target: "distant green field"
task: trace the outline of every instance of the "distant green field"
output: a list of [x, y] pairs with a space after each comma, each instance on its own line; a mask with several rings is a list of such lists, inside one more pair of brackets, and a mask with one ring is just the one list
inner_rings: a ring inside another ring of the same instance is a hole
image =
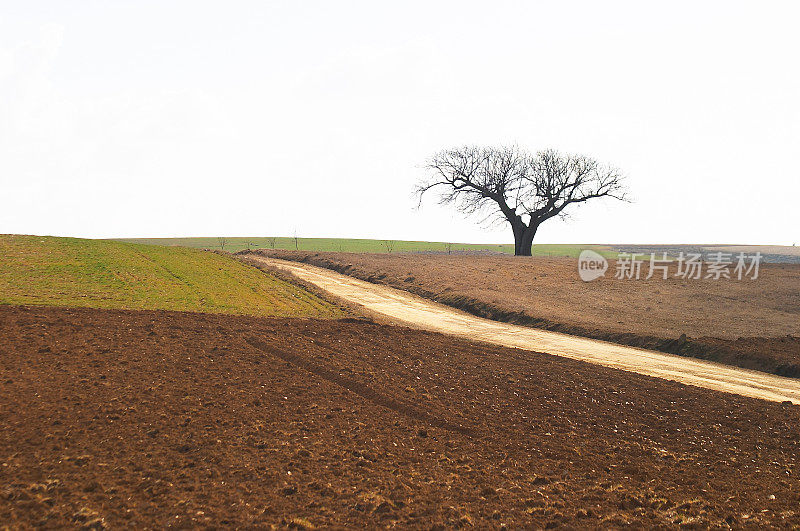
[[343, 314], [339, 309], [305, 290], [246, 265], [228, 256], [191, 249], [126, 243], [102, 240], [11, 235], [0, 235], [0, 303], [134, 309], [157, 309], [265, 316], [339, 317]]
[[[295, 238], [287, 237], [228, 237], [224, 243], [217, 237], [197, 237], [195, 238], [154, 238], [120, 239], [126, 242], [161, 245], [213, 249], [234, 252], [246, 249], [270, 248], [281, 249], [295, 249], [307, 251], [356, 252], [366, 253], [435, 252], [491, 251], [513, 254], [514, 248], [513, 244], [475, 244], [394, 240], [319, 238]], [[534, 244], [533, 249], [534, 256], [560, 256], [577, 257], [581, 250], [591, 248], [608, 257], [616, 256], [609, 246], [591, 245]]]

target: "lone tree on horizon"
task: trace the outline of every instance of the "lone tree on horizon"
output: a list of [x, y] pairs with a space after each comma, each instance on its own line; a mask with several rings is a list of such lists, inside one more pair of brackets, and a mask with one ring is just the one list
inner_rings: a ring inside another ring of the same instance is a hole
[[417, 185], [415, 192], [421, 205], [424, 194], [435, 188], [440, 189], [439, 204], [454, 204], [458, 210], [467, 215], [484, 214], [484, 221], [506, 221], [511, 225], [515, 242], [515, 255], [531, 257], [533, 240], [540, 225], [547, 220], [556, 217], [566, 217], [566, 208], [595, 198], [608, 197], [626, 201], [622, 172], [613, 167], [602, 165], [595, 160], [586, 156], [560, 153], [554, 150], [544, 150], [533, 155], [516, 147], [492, 147], [466, 146], [440, 151], [431, 157], [426, 166], [431, 176]]

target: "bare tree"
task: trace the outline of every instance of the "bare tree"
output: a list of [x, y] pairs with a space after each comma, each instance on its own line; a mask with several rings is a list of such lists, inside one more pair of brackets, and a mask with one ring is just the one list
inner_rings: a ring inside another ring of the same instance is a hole
[[395, 240], [384, 240], [383, 243], [388, 253], [392, 253], [395, 244]]
[[429, 159], [427, 166], [431, 176], [418, 185], [415, 191], [421, 204], [424, 193], [436, 188], [441, 190], [439, 200], [441, 204], [453, 204], [465, 215], [481, 214], [484, 222], [506, 221], [510, 224], [515, 240], [515, 255], [531, 256], [533, 238], [541, 224], [554, 217], [566, 217], [567, 207], [605, 196], [626, 201], [622, 174], [615, 168], [602, 165], [592, 158], [579, 155], [562, 154], [554, 150], [545, 150], [532, 155], [516, 147], [488, 147], [468, 146], [460, 148], [441, 151]]
[[452, 243], [448, 242], [449, 243], [445, 243], [445, 247], [448, 255], [450, 255], [452, 250]]
[[271, 249], [274, 249], [276, 244], [276, 237], [269, 237], [268, 239], [267, 237], [268, 245], [269, 243]]
[[224, 250], [224, 246], [227, 244], [228, 240], [226, 237], [217, 237], [218, 243], [221, 249]]
[[295, 250], [298, 250], [299, 248], [299, 239], [297, 233], [297, 231], [295, 230], [293, 235], [293, 239], [295, 246]]

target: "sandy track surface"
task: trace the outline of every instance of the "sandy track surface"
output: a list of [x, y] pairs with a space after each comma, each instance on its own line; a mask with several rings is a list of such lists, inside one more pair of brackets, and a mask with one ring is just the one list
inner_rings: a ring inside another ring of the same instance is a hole
[[696, 386], [766, 400], [800, 402], [800, 381], [792, 379], [715, 363], [656, 352], [479, 318], [393, 288], [377, 285], [314, 266], [251, 255], [248, 259], [292, 274], [301, 280], [312, 284], [337, 297], [402, 324], [479, 341], [551, 354]]

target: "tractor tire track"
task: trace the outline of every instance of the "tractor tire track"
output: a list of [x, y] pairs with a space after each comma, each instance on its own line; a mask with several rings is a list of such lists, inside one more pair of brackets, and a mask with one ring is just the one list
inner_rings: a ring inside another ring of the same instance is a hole
[[263, 352], [274, 356], [293, 365], [303, 369], [323, 379], [346, 389], [377, 405], [381, 406], [418, 421], [424, 422], [435, 427], [469, 436], [473, 436], [473, 430], [468, 427], [452, 423], [406, 402], [398, 400], [381, 393], [362, 383], [316, 364], [303, 357], [282, 349], [277, 348], [271, 344], [253, 337], [244, 339], [251, 346]]

